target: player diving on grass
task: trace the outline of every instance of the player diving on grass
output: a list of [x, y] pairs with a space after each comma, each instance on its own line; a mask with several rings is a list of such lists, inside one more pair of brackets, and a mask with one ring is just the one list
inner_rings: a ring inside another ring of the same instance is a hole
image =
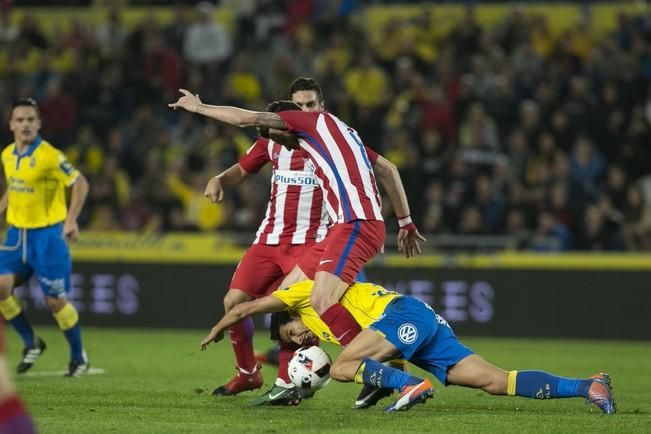
[[[382, 362], [402, 358], [431, 373], [444, 385], [455, 385], [480, 389], [492, 395], [505, 395], [541, 399], [580, 397], [597, 406], [606, 414], [615, 414], [616, 406], [612, 394], [610, 376], [604, 372], [585, 379], [564, 378], [537, 370], [507, 371], [492, 365], [460, 342], [447, 322], [428, 305], [413, 297], [400, 294], [371, 283], [355, 283], [346, 289], [341, 299], [342, 306], [347, 309], [363, 329], [346, 347], [332, 365], [329, 375], [337, 381], [362, 383], [400, 392], [397, 400], [385, 409], [386, 413], [405, 410], [432, 397], [435, 386], [427, 379], [418, 378], [395, 368], [385, 366]], [[310, 304], [313, 282], [308, 280], [294, 284], [257, 300], [240, 304], [222, 317], [200, 344], [201, 350], [205, 350], [210, 343], [220, 341], [228, 327], [253, 314], [281, 312], [274, 322], [277, 328], [271, 330], [283, 341], [304, 345], [317, 337], [331, 343], [341, 344]]]
[[[290, 282], [311, 278], [315, 281], [311, 297], [311, 303], [322, 319], [345, 346], [361, 331], [353, 316], [339, 303], [340, 296], [354, 280], [366, 263], [382, 250], [385, 238], [385, 227], [381, 212], [380, 197], [368, 152], [356, 132], [335, 116], [325, 111], [303, 112], [298, 109], [277, 112], [254, 112], [234, 107], [203, 104], [199, 98], [185, 89], [181, 89], [182, 96], [174, 103], [168, 105], [172, 108], [180, 108], [240, 127], [253, 126], [258, 127], [263, 135], [268, 137], [290, 149], [303, 150], [320, 188], [323, 192], [326, 211], [332, 225], [325, 239], [301, 255], [296, 266], [285, 278], [283, 286]], [[398, 219], [400, 227], [398, 246], [409, 257], [421, 252], [418, 241], [424, 241], [409, 216], [405, 215]], [[289, 101], [279, 103], [294, 104]]]

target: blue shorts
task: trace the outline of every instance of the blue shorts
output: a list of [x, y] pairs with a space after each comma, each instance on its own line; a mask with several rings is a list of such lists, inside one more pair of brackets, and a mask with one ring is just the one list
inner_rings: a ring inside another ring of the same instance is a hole
[[13, 226], [8, 229], [6, 239], [0, 253], [0, 274], [14, 274], [25, 281], [35, 274], [45, 295], [53, 297], [59, 297], [64, 295], [70, 290], [71, 260], [68, 247], [63, 235], [63, 224], [60, 223], [42, 228], [32, 229], [19, 229]]
[[411, 296], [401, 296], [393, 300], [386, 308], [383, 316], [369, 327], [381, 333], [396, 347], [404, 359], [433, 374], [442, 384], [447, 385], [446, 379], [448, 369], [474, 352], [459, 342], [447, 321], [437, 314], [430, 306]]

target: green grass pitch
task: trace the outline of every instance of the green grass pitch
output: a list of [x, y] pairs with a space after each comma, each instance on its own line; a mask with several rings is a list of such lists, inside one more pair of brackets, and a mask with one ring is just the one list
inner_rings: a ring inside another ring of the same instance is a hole
[[[244, 393], [236, 397], [211, 397], [212, 389], [228, 380], [235, 371], [229, 342], [221, 342], [203, 353], [197, 350], [205, 331], [107, 329], [85, 328], [84, 337], [93, 368], [104, 368], [105, 373], [76, 379], [39, 375], [17, 378], [17, 386], [29, 407], [41, 433], [253, 433], [257, 432], [276, 433], [327, 432], [347, 433], [486, 432], [515, 433], [544, 432], [564, 433], [575, 432], [651, 432], [651, 344], [630, 342], [464, 338], [464, 342], [496, 365], [510, 369], [539, 369], [566, 376], [588, 376], [603, 370], [611, 373], [619, 411], [617, 415], [610, 417], [588, 409], [582, 399], [535, 401], [522, 398], [492, 397], [480, 391], [455, 387], [444, 388], [438, 382], [434, 399], [403, 413], [388, 415], [380, 411], [390, 400], [381, 401], [380, 406], [362, 411], [351, 410], [352, 403], [361, 387], [357, 385], [332, 383], [310, 400], [297, 407], [250, 408], [245, 405], [262, 390]], [[33, 374], [62, 370], [67, 362], [67, 346], [61, 333], [54, 328], [37, 327], [37, 331], [48, 343], [49, 348], [33, 369]], [[21, 343], [10, 328], [7, 332], [10, 367], [16, 366]], [[263, 333], [256, 336], [256, 347], [264, 349], [270, 344]], [[266, 367], [264, 372], [267, 388], [275, 378], [274, 368]], [[334, 355], [337, 349], [327, 345], [326, 350]]]

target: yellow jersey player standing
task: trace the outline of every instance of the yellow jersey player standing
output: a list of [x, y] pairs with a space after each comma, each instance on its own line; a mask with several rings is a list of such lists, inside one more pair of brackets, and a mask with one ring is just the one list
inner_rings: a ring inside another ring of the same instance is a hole
[[[88, 184], [84, 176], [71, 166], [63, 154], [40, 136], [41, 120], [37, 104], [32, 98], [18, 100], [13, 106], [9, 124], [15, 141], [2, 151], [2, 162], [8, 187], [0, 200], [0, 213], [7, 211], [7, 221], [9, 225], [5, 242], [0, 251], [0, 313], [18, 332], [24, 343], [23, 357], [17, 368], [17, 373], [23, 373], [30, 369], [47, 347], [41, 338], [36, 337], [16, 297], [12, 295], [14, 287], [28, 279], [32, 274], [36, 275], [48, 306], [70, 345], [71, 355], [66, 376], [77, 377], [88, 370], [89, 363], [82, 344], [78, 312], [65, 296], [70, 289], [71, 259], [67, 243], [76, 241], [79, 236], [77, 219], [88, 193]], [[66, 207], [65, 187], [71, 187], [72, 191], [69, 211]]]

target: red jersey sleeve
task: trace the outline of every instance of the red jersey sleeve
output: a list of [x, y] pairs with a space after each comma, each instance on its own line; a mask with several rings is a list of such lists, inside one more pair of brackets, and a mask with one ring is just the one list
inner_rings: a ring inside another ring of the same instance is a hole
[[247, 150], [246, 154], [241, 157], [238, 164], [248, 173], [256, 173], [267, 163], [271, 161], [269, 157], [268, 148], [269, 140], [265, 138], [260, 138]]
[[282, 118], [286, 125], [289, 132], [307, 132], [308, 134], [312, 134], [316, 127], [316, 121], [320, 113], [316, 112], [288, 111], [276, 113]]
[[371, 165], [374, 165], [377, 161], [380, 155], [372, 149], [366, 145], [364, 146], [368, 156]]

